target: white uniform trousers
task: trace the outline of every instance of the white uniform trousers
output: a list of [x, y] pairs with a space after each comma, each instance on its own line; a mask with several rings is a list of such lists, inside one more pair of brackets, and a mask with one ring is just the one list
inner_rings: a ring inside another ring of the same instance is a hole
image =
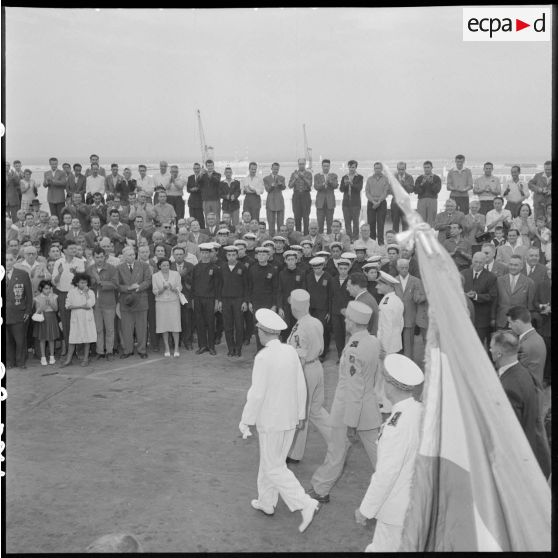
[[317, 362], [304, 366], [304, 372], [307, 388], [307, 419], [304, 423], [304, 428], [296, 431], [293, 444], [288, 455], [291, 459], [302, 460], [304, 453], [306, 444], [308, 428], [308, 423], [311, 422], [318, 430], [327, 444], [329, 444], [331, 429], [329, 419], [329, 414], [323, 406], [324, 398], [324, 387], [323, 370], [321, 363]]
[[[321, 496], [328, 495], [331, 489], [342, 474], [346, 459], [351, 443], [347, 437], [347, 426], [341, 427], [332, 426], [330, 442], [328, 446], [326, 457], [323, 464], [318, 468], [312, 477], [311, 482], [313, 488], [316, 493]], [[379, 432], [379, 428], [368, 430], [361, 430], [357, 431], [360, 439], [371, 462], [374, 472], [377, 460], [377, 439]]]
[[258, 499], [262, 506], [276, 508], [279, 494], [291, 511], [300, 510], [310, 504], [311, 498], [306, 493], [294, 474], [286, 465], [286, 457], [291, 446], [295, 432], [295, 428], [285, 431], [258, 433], [260, 452], [260, 462], [257, 482], [258, 488]]
[[366, 547], [365, 552], [398, 552], [401, 543], [402, 537], [403, 526], [399, 525], [391, 525], [378, 520], [377, 519], [372, 543]]

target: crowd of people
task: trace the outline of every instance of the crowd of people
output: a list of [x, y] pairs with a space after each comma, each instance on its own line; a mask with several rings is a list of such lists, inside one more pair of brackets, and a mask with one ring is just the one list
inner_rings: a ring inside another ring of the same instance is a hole
[[[273, 163], [270, 174], [262, 178], [252, 162], [247, 176], [237, 180], [228, 166], [222, 176], [211, 161], [193, 166], [193, 174], [185, 176], [162, 160], [157, 175], [149, 176], [145, 165], [138, 166], [139, 178], [114, 163], [107, 173], [93, 154], [84, 175], [80, 164], [59, 166], [55, 157], [39, 182], [18, 160], [6, 165], [6, 223], [5, 234], [7, 366], [25, 368], [29, 353], [34, 352], [43, 365], [71, 366], [75, 353], [85, 367], [93, 359], [123, 359], [163, 351], [165, 357], [180, 357], [180, 349], [214, 355], [224, 335], [228, 358], [240, 357], [254, 335], [258, 352], [254, 366], [272, 366], [278, 356], [267, 350], [274, 338], [293, 347], [304, 371], [309, 407], [289, 409], [288, 431], [300, 427], [280, 439], [260, 437], [260, 497], [251, 505], [265, 513], [272, 513], [278, 497], [273, 483], [290, 483], [289, 508], [303, 510], [303, 529], [310, 523], [318, 502], [329, 502], [329, 492], [342, 472], [349, 440], [359, 436], [375, 468], [376, 442], [383, 418], [396, 428], [403, 394], [420, 383], [413, 367], [407, 384], [395, 366], [384, 380], [376, 365], [399, 353], [422, 369], [415, 340], [425, 341], [428, 324], [428, 302], [417, 256], [411, 248], [398, 242], [397, 233], [409, 225], [393, 196], [388, 214], [387, 198], [393, 195], [389, 177], [379, 162], [368, 179], [357, 173], [358, 161], [347, 161], [348, 173], [341, 177], [330, 171], [330, 160], [322, 160], [322, 172], [312, 175], [302, 158], [289, 179], [279, 174], [280, 164]], [[517, 394], [517, 382], [507, 390], [504, 373], [513, 368], [523, 388], [541, 391], [551, 382], [551, 162], [528, 181], [520, 180], [520, 166], [514, 166], [504, 184], [492, 174], [493, 164], [485, 163], [483, 176], [474, 178], [459, 154], [445, 184], [450, 194], [443, 209], [437, 206], [442, 180], [432, 172], [432, 162], [424, 162], [424, 173], [414, 179], [400, 161], [395, 178], [409, 194], [418, 195], [417, 212], [435, 231], [460, 272], [471, 321], [498, 371], [526, 434], [530, 419], [544, 415], [540, 397], [534, 403]], [[315, 473], [308, 499], [288, 474], [265, 477], [278, 462], [297, 463], [304, 453], [307, 426], [297, 423], [306, 417], [315, 424], [329, 446], [325, 462]], [[323, 407], [323, 370], [321, 365], [332, 350], [340, 367], [339, 396], [329, 416]], [[249, 399], [241, 427], [244, 434], [259, 416]], [[342, 192], [343, 221], [334, 218], [336, 188]], [[293, 218], [285, 218], [284, 189], [291, 188]], [[365, 501], [357, 514], [357, 522], [374, 515]], [[354, 402], [369, 397], [368, 414], [355, 411]], [[38, 189], [46, 188], [48, 207], [40, 207]], [[310, 219], [312, 187], [315, 191], [316, 220]], [[260, 219], [264, 191], [266, 219]], [[546, 475], [548, 465], [544, 456], [539, 461]], [[393, 228], [383, 231], [389, 214]]]

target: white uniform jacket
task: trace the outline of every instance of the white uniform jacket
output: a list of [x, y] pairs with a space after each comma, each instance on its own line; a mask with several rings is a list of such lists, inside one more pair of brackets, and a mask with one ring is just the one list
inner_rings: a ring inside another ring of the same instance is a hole
[[247, 394], [247, 401], [243, 410], [241, 422], [248, 425], [256, 425], [259, 432], [275, 432], [289, 430], [295, 428], [299, 421], [305, 419], [306, 409], [307, 389], [302, 367], [297, 352], [292, 346], [281, 343], [277, 338], [267, 344], [255, 357], [252, 375], [252, 384]]
[[338, 382], [330, 414], [331, 427], [354, 427], [358, 430], [370, 430], [381, 426], [381, 415], [375, 389], [381, 369], [379, 365], [379, 343], [376, 337], [369, 334], [366, 329], [353, 334], [344, 349], [340, 361]]
[[380, 302], [379, 307], [379, 312], [378, 331], [377, 336], [386, 355], [399, 352], [402, 348], [402, 340], [401, 336], [404, 325], [404, 304], [394, 291], [385, 295]]
[[422, 410], [424, 406], [411, 397], [393, 405], [391, 415], [382, 426], [378, 441], [378, 456], [376, 469], [372, 476], [370, 484], [359, 508], [361, 513], [368, 518], [374, 517], [383, 522], [392, 525], [402, 526], [409, 503], [410, 497], [410, 490], [416, 457], [418, 452]]

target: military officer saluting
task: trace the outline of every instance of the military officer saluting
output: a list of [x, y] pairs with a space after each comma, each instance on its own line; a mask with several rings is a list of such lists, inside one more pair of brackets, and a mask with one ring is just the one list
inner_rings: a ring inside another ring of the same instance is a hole
[[261, 308], [255, 314], [262, 344], [266, 347], [255, 356], [251, 383], [239, 427], [244, 439], [251, 435], [249, 425], [257, 425], [260, 453], [260, 459], [257, 483], [258, 489], [258, 498], [251, 501], [252, 507], [267, 515], [273, 515], [280, 495], [291, 512], [301, 510], [302, 522], [299, 526], [299, 531], [303, 532], [309, 525], [318, 509], [318, 503], [306, 493], [292, 471], [287, 468], [286, 457], [293, 440], [296, 428], [300, 428], [305, 418], [306, 406], [306, 386], [300, 360], [293, 347], [279, 342], [279, 333], [288, 326], [279, 316], [269, 309]]
[[[404, 313], [404, 304], [395, 292], [395, 286], [400, 283], [396, 278], [385, 272], [380, 270], [377, 280], [377, 293], [384, 295], [379, 304], [379, 316], [377, 336], [381, 346], [381, 357], [401, 351], [402, 347], [402, 334], [404, 323], [403, 315]], [[380, 395], [380, 404], [382, 413], [386, 414], [391, 412], [391, 405], [389, 401], [383, 393], [383, 386], [384, 382], [382, 375], [378, 387], [378, 392]]]
[[329, 425], [329, 414], [323, 406], [324, 398], [324, 384], [323, 369], [319, 357], [323, 349], [323, 326], [319, 320], [311, 316], [309, 312], [310, 302], [310, 295], [305, 289], [295, 289], [290, 294], [290, 303], [293, 315], [297, 320], [288, 339], [287, 343], [295, 348], [302, 364], [307, 388], [307, 418], [302, 429], [297, 430], [293, 444], [287, 457], [287, 463], [298, 463], [303, 457], [307, 439], [308, 421], [312, 423], [318, 430], [328, 445], [331, 429]]
[[361, 302], [349, 301], [345, 314], [346, 330], [350, 337], [342, 354], [339, 367], [339, 378], [330, 414], [331, 435], [324, 463], [315, 472], [311, 480], [312, 488], [308, 493], [312, 498], [324, 503], [329, 502], [329, 492], [342, 474], [348, 450], [352, 442], [356, 441], [358, 434], [374, 469], [376, 465], [376, 441], [382, 421], [375, 390], [378, 375], [380, 374], [379, 341], [368, 333], [367, 327], [372, 315], [371, 307]]
[[355, 518], [358, 524], [366, 524], [366, 519], [377, 518], [376, 526], [372, 542], [365, 550], [372, 552], [398, 552], [401, 541], [404, 519], [410, 500], [410, 490], [415, 462], [419, 447], [420, 426], [423, 407], [413, 396], [413, 391], [424, 381], [424, 375], [418, 366], [411, 360], [403, 355], [391, 354], [386, 357], [384, 363], [385, 391], [392, 404], [392, 413], [382, 427], [378, 442], [378, 456], [376, 469], [372, 476], [370, 484], [360, 506], [355, 512]]

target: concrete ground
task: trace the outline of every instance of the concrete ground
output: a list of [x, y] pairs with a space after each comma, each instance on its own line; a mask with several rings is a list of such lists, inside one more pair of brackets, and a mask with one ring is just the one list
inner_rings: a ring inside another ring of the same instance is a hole
[[[156, 353], [144, 361], [136, 357], [107, 363], [103, 361], [87, 368], [73, 366], [60, 370], [55, 366], [42, 367], [34, 358], [27, 369], [7, 371], [6, 548], [8, 553], [81, 552], [100, 535], [126, 531], [136, 536], [146, 552], [169, 552], [362, 551], [372, 539], [372, 526], [364, 528], [354, 523], [354, 512], [367, 488], [372, 469], [360, 441], [351, 449], [343, 476], [307, 531], [299, 534], [300, 512], [290, 513], [281, 499], [273, 518], [252, 509], [249, 501], [257, 496], [256, 483], [259, 455], [256, 435], [243, 441], [237, 428], [250, 382], [255, 345], [254, 340], [241, 359], [225, 357], [226, 345], [219, 344], [217, 357], [184, 351], [179, 359], [165, 358]], [[304, 461], [291, 467], [306, 489], [314, 469], [324, 460], [326, 447], [318, 432], [311, 426]], [[337, 380], [337, 368], [333, 351], [325, 364], [326, 406], [329, 410]]]

